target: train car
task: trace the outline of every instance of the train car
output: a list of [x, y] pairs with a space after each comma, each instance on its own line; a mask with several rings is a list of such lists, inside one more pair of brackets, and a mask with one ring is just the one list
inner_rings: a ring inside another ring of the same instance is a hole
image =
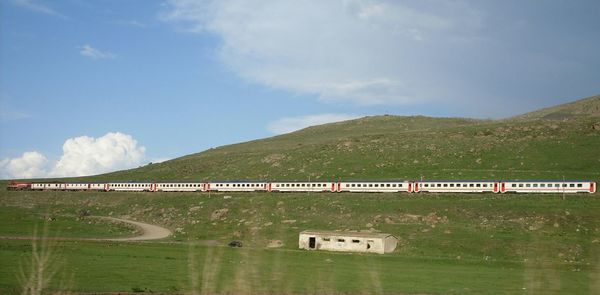
[[7, 190], [31, 190], [32, 188], [32, 183], [28, 182], [24, 182], [10, 181], [7, 186]]
[[173, 192], [189, 192], [206, 191], [207, 189], [207, 184], [205, 183], [194, 182], [192, 183], [156, 183], [156, 191]]
[[505, 181], [501, 183], [501, 192], [504, 193], [596, 193], [596, 183], [591, 181], [585, 181], [541, 180], [527, 180], [525, 181]]
[[344, 181], [340, 183], [342, 193], [343, 192], [412, 192], [413, 187], [411, 182], [407, 181]]
[[339, 192], [341, 188], [340, 183], [332, 182], [293, 182], [270, 182], [270, 191], [277, 192]]
[[67, 186], [67, 183], [59, 183], [56, 182], [52, 183], [32, 183], [31, 188], [33, 190], [66, 190]]
[[65, 183], [65, 185], [64, 190], [77, 191], [83, 191], [90, 190], [91, 184], [89, 183]]
[[137, 192], [148, 191], [152, 192], [156, 190], [156, 183], [146, 182], [142, 183], [132, 182], [125, 182], [127, 183], [119, 182], [109, 182], [105, 190], [110, 191], [128, 191]]
[[213, 182], [207, 183], [206, 190], [224, 192], [241, 192], [264, 191], [268, 191], [269, 187], [268, 183], [263, 181], [233, 181], [231, 182]]
[[453, 180], [451, 181], [418, 181], [414, 182], [414, 192], [441, 193], [499, 193], [499, 183], [492, 181], [471, 181]]
[[108, 189], [108, 183], [88, 183], [88, 190], [95, 191], [107, 191]]

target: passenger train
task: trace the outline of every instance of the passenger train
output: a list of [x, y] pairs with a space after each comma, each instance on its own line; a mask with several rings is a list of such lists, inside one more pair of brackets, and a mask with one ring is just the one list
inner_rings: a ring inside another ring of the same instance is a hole
[[596, 193], [596, 183], [592, 181], [541, 180], [495, 181], [475, 180], [477, 181], [457, 180], [446, 181], [434, 180], [410, 181], [338, 181], [301, 182], [297, 181], [281, 182], [255, 181], [192, 182], [21, 182], [11, 181], [7, 186], [7, 190], [60, 191], [116, 191], [139, 192], [274, 192], [355, 192], [382, 193], [396, 193], [400, 192], [411, 193], [559, 193]]

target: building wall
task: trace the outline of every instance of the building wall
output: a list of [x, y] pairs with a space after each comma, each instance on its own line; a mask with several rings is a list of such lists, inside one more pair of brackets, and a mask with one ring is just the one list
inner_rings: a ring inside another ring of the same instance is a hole
[[[383, 254], [386, 253], [393, 252], [397, 244], [397, 240], [392, 236], [388, 236], [388, 238], [376, 237], [358, 237], [350, 235], [338, 234], [312, 234], [300, 233], [299, 240], [299, 249], [352, 252], [375, 253]], [[310, 248], [310, 238], [315, 237], [315, 248]]]

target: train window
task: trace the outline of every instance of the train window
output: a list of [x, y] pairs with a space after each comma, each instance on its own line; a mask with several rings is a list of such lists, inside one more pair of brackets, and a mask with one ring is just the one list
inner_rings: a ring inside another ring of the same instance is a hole
[[361, 184], [357, 184], [357, 187], [361, 187]]
[[441, 183], [440, 185], [438, 182], [437, 187], [441, 187]]
[[521, 188], [523, 187], [523, 184], [521, 183], [517, 185]]
[[357, 185], [355, 184], [351, 184], [351, 187], [355, 187]]
[[567, 187], [567, 184], [562, 184], [562, 187]]
[[448, 184], [443, 184], [443, 187], [448, 187]]
[[290, 184], [288, 183], [284, 185], [286, 185], [286, 187], [290, 187]]
[[352, 242], [354, 243], [358, 243], [361, 241], [353, 239]]
[[574, 187], [576, 186], [572, 183], [568, 185], [570, 186], [568, 187]]
[[450, 187], [454, 187], [454, 186], [453, 182], [451, 185], [450, 183]]
[[582, 186], [582, 184], [580, 183], [576, 185], [578, 186], [576, 187], [581, 188]]
[[337, 239], [338, 242], [345, 242], [345, 239]]
[[541, 183], [543, 184], [540, 184], [540, 187], [545, 187], [545, 184]]
[[368, 187], [373, 187], [373, 185], [371, 184], [369, 184]]
[[376, 184], [373, 186], [378, 187], [379, 187], [379, 184]]
[[538, 184], [533, 184], [534, 189], [535, 188], [538, 187]]
[[477, 187], [481, 187], [481, 184], [477, 183], [476, 186]]
[[392, 187], [397, 187], [397, 184], [392, 184]]
[[528, 183], [524, 186], [528, 187], [531, 187], [531, 184]]
[[560, 184], [555, 184], [555, 187], [560, 187]]
[[312, 186], [313, 187], [315, 187], [317, 185], [313, 183]]
[[321, 240], [328, 242], [330, 241], [330, 238], [324, 238]]
[[403, 184], [399, 184], [399, 187], [403, 187]]
[[472, 183], [468, 185], [470, 186], [468, 187], [474, 187], [474, 184]]
[[424, 184], [424, 187], [429, 187], [429, 184]]
[[303, 183], [302, 186], [303, 187], [307, 186]]
[[386, 187], [390, 187], [390, 184], [386, 184]]

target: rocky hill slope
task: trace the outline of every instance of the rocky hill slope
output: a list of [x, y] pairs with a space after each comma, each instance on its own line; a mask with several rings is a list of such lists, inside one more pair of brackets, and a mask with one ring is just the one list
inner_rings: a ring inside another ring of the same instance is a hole
[[445, 118], [389, 116], [377, 116], [311, 127], [289, 134], [216, 148], [161, 163], [149, 165], [135, 169], [96, 176], [87, 179], [102, 180], [157, 180], [181, 181], [275, 179], [279, 180], [386, 179], [467, 179], [596, 178], [600, 177], [600, 119], [600, 95], [567, 104], [545, 109], [504, 120], [480, 120], [457, 118]]

